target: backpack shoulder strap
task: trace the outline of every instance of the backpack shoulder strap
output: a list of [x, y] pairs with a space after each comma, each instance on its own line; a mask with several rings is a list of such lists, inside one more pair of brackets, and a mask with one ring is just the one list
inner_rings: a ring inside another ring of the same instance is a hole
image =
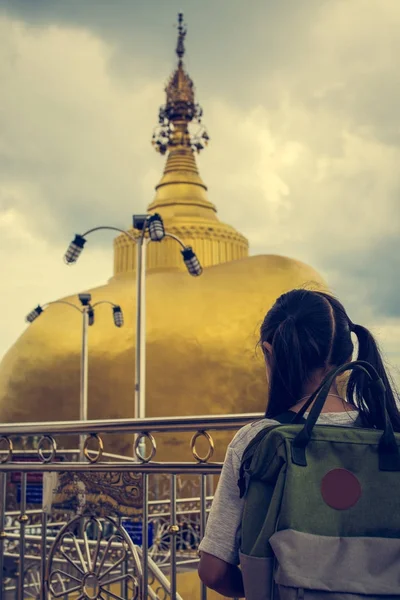
[[[268, 425], [257, 433], [255, 437], [250, 442], [244, 451], [242, 457], [239, 475], [238, 485], [240, 492], [240, 497], [243, 497], [246, 491], [248, 482], [248, 477], [246, 477], [247, 473], [250, 468], [253, 457], [260, 443], [269, 431], [278, 425]], [[281, 425], [286, 424], [290, 424], [296, 416], [295, 412], [289, 410], [271, 419]], [[296, 422], [301, 424], [307, 421], [303, 418], [302, 418]]]
[[[273, 419], [281, 424], [288, 424], [292, 423], [297, 414], [293, 411], [289, 410], [285, 412], [273, 418]], [[300, 419], [296, 420], [296, 424], [303, 424], [307, 421], [302, 416]]]

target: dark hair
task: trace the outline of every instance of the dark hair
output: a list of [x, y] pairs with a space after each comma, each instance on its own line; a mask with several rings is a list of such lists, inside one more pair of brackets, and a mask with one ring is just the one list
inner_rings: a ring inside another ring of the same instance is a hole
[[[386, 398], [388, 413], [395, 431], [400, 431], [400, 413], [397, 406], [394, 385], [386, 372], [378, 346], [372, 334], [364, 327], [352, 323], [343, 306], [336, 298], [324, 292], [295, 289], [282, 295], [268, 312], [261, 326], [260, 333], [260, 344], [267, 341], [272, 347], [272, 356], [263, 349], [270, 366], [269, 397], [265, 416], [271, 418], [288, 410], [300, 400], [305, 384], [314, 370], [322, 368], [327, 369], [341, 366], [351, 360], [354, 348], [351, 336], [351, 331], [358, 337], [358, 360], [364, 360], [373, 365], [379, 374], [386, 388]], [[357, 370], [350, 375], [346, 391], [347, 401], [357, 407], [366, 425], [370, 427], [383, 428], [383, 414], [379, 403], [375, 402], [370, 390], [367, 376]]]

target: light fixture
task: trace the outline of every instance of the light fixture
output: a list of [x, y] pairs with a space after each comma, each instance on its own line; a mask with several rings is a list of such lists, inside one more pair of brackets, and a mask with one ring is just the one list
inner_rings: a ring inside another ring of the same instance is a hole
[[76, 233], [74, 240], [70, 244], [64, 256], [64, 260], [66, 264], [71, 264], [75, 263], [80, 255], [85, 244], [87, 240], [82, 236]]
[[87, 312], [88, 316], [88, 325], [91, 326], [94, 324], [95, 316], [94, 309], [90, 304]]
[[43, 311], [43, 309], [39, 304], [35, 309], [30, 312], [26, 317], [26, 321], [30, 323], [32, 323]]
[[145, 214], [139, 214], [137, 215], [133, 215], [133, 227], [134, 229], [142, 231], [144, 227], [150, 216], [151, 215]]
[[163, 221], [161, 216], [157, 213], [151, 216], [148, 221], [148, 227], [150, 238], [153, 241], [160, 242], [165, 236], [165, 231]]
[[197, 257], [192, 248], [188, 246], [181, 251], [186, 266], [189, 273], [194, 276], [199, 276], [202, 272], [202, 268], [200, 263]]
[[82, 293], [78, 294], [79, 301], [81, 302], [82, 306], [89, 306], [90, 304], [91, 298], [91, 294], [89, 293]]
[[113, 305], [113, 313], [114, 323], [116, 327], [122, 327], [124, 323], [124, 320], [122, 310], [120, 306], [119, 305], [115, 305], [114, 307]]

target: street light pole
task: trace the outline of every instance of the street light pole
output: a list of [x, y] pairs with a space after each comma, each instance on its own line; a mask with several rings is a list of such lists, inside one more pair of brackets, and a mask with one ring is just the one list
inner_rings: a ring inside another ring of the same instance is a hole
[[80, 421], [86, 421], [88, 418], [88, 308], [85, 306], [82, 311], [82, 341], [81, 364], [81, 388], [80, 417]]
[[[87, 293], [82, 293], [78, 295], [82, 308], [80, 308], [71, 302], [63, 300], [54, 301], [43, 305], [39, 305], [27, 315], [26, 320], [31, 323], [38, 318], [45, 308], [54, 304], [63, 304], [78, 310], [82, 316], [82, 334], [81, 345], [80, 368], [80, 392], [79, 415], [80, 421], [88, 421], [88, 327], [94, 323], [94, 309], [97, 305], [106, 303], [111, 305], [113, 309], [113, 317], [115, 326], [120, 328], [123, 324], [123, 314], [120, 306], [106, 300], [97, 301], [94, 305], [91, 305], [91, 294]], [[84, 457], [83, 451], [85, 438], [85, 435], [81, 435], [79, 443], [80, 459], [82, 461]]]
[[145, 418], [146, 408], [145, 398], [146, 390], [146, 365], [145, 342], [146, 320], [146, 254], [148, 241], [144, 236], [140, 236], [137, 245], [137, 297], [136, 326], [136, 346], [135, 350], [136, 368], [136, 372], [137, 376], [135, 386], [135, 417], [140, 419]]
[[[134, 410], [135, 418], [142, 419], [146, 414], [146, 406], [145, 395], [146, 391], [145, 364], [145, 323], [146, 315], [145, 299], [146, 291], [146, 256], [147, 244], [151, 241], [160, 242], [165, 236], [174, 239], [181, 247], [181, 254], [190, 275], [197, 276], [202, 273], [202, 268], [192, 248], [185, 245], [180, 238], [165, 231], [161, 216], [157, 214], [133, 215], [133, 227], [139, 232], [137, 236], [133, 235], [129, 232], [115, 226], [101, 226], [90, 229], [82, 235], [77, 234], [65, 253], [64, 259], [67, 264], [74, 264], [81, 253], [86, 242], [86, 236], [102, 229], [116, 231], [126, 236], [135, 243], [137, 248], [136, 277], [136, 328]], [[146, 232], [150, 234], [146, 238]]]
[[138, 316], [139, 308], [139, 298], [141, 295], [141, 279], [138, 274], [142, 269], [142, 262], [140, 258], [142, 254], [142, 244], [138, 243], [141, 236], [135, 236], [128, 232], [120, 228], [112, 226], [98, 226], [87, 231], [82, 235], [76, 234], [74, 239], [70, 244], [64, 256], [64, 260], [67, 265], [74, 264], [81, 253], [86, 242], [86, 237], [92, 233], [102, 230], [108, 230], [115, 231], [126, 236], [137, 245], [137, 302], [136, 327], [135, 371], [134, 402], [134, 417], [139, 419], [140, 405], [141, 381], [140, 342], [141, 323]]
[[[80, 421], [87, 421], [88, 417], [88, 336], [89, 314], [91, 295], [89, 294], [79, 294], [79, 299], [82, 305], [82, 336], [81, 359], [80, 386]], [[81, 434], [79, 447], [80, 453], [80, 461], [83, 461], [84, 457], [84, 448], [85, 436]]]

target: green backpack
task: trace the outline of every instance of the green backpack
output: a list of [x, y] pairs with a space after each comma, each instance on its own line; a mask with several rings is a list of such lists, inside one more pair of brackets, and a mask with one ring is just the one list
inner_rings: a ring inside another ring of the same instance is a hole
[[[394, 433], [386, 408], [384, 385], [374, 368], [366, 362], [354, 361], [331, 372], [291, 423], [267, 427], [257, 434], [244, 452], [240, 471], [239, 488], [245, 501], [242, 521], [240, 559], [247, 600], [277, 599], [282, 600], [363, 600], [380, 598], [400, 600], [400, 434]], [[370, 391], [380, 403], [385, 419], [385, 430], [316, 424], [334, 379], [343, 372], [352, 369], [360, 370], [370, 378]], [[309, 407], [314, 403], [304, 424], [298, 424]]]

